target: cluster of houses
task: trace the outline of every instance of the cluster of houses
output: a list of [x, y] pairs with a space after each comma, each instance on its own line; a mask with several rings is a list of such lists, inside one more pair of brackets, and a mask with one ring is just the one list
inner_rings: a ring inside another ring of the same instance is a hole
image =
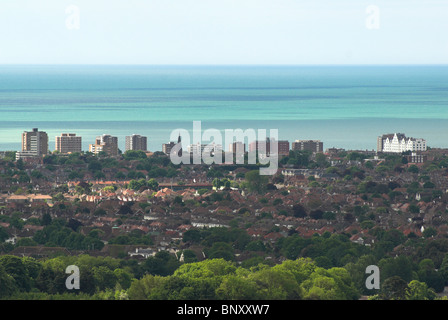
[[[351, 214], [355, 206], [366, 207], [374, 216], [373, 221], [376, 226], [386, 229], [397, 229], [408, 235], [412, 233], [421, 238], [425, 227], [434, 227], [440, 235], [447, 235], [448, 229], [444, 216], [448, 209], [446, 195], [448, 187], [448, 176], [437, 171], [431, 177], [437, 188], [444, 191], [444, 196], [429, 202], [422, 201], [420, 194], [408, 194], [406, 187], [397, 188], [401, 195], [392, 200], [386, 193], [378, 197], [363, 199], [356, 191], [358, 181], [342, 181], [337, 174], [330, 174], [321, 169], [302, 169], [284, 168], [281, 172], [284, 178], [282, 182], [276, 183], [274, 188], [262, 194], [245, 192], [236, 188], [222, 191], [213, 189], [212, 184], [203, 177], [195, 177], [200, 183], [182, 184], [160, 183], [157, 190], [146, 189], [139, 191], [126, 188], [128, 181], [88, 181], [91, 190], [89, 194], [80, 194], [78, 188], [80, 181], [68, 181], [62, 198], [55, 198], [54, 194], [30, 193], [0, 195], [0, 215], [10, 215], [15, 212], [21, 212], [24, 225], [21, 231], [2, 221], [0, 225], [11, 234], [7, 241], [13, 243], [19, 238], [30, 237], [44, 227], [28, 223], [31, 218], [40, 219], [45, 212], [54, 217], [66, 217], [81, 222], [80, 232], [86, 235], [93, 229], [101, 230], [102, 240], [105, 244], [104, 249], [90, 252], [99, 255], [113, 255], [117, 246], [109, 244], [110, 240], [120, 235], [136, 232], [144, 235], [151, 234], [153, 245], [126, 245], [122, 248], [128, 257], [147, 257], [161, 250], [167, 250], [176, 254], [182, 249], [188, 249], [188, 244], [182, 242], [184, 232], [193, 229], [236, 226], [243, 229], [255, 240], [260, 240], [272, 247], [279, 239], [295, 233], [305, 237], [327, 233], [345, 233], [350, 235], [353, 242], [369, 246], [376, 241], [369, 231], [370, 227]], [[369, 173], [371, 180], [386, 183], [393, 181], [402, 186], [415, 181], [415, 176], [410, 173], [395, 173], [385, 176], [372, 169]], [[16, 248], [15, 253], [25, 255], [38, 252], [43, 255], [52, 250], [33, 248]], [[334, 219], [313, 218], [309, 213], [314, 210], [334, 213]], [[301, 204], [309, 211], [307, 216], [295, 216], [291, 211], [295, 204]], [[362, 166], [361, 162], [342, 163], [335, 157], [334, 166]], [[212, 202], [209, 198], [216, 192], [223, 192], [227, 196], [222, 200]], [[410, 201], [417, 203], [420, 212], [409, 212]], [[314, 177], [321, 186], [310, 186], [310, 177]], [[126, 214], [120, 213], [123, 206], [127, 206], [130, 211]], [[198, 256], [205, 256], [199, 248]], [[176, 203], [175, 198], [181, 199], [181, 203]], [[100, 208], [103, 214], [97, 214]]]

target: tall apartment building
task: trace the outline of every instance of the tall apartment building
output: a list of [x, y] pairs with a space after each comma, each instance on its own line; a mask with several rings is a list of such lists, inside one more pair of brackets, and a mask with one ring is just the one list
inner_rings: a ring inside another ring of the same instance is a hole
[[400, 153], [408, 151], [416, 152], [421, 151], [426, 151], [427, 149], [426, 140], [419, 138], [406, 137], [404, 133], [395, 133], [393, 134], [385, 134], [377, 138], [377, 151], [381, 152]]
[[55, 150], [63, 154], [74, 153], [83, 151], [82, 150], [82, 137], [78, 136], [75, 135], [77, 134], [71, 133], [63, 133], [59, 136], [56, 136], [55, 141]]
[[34, 130], [26, 132], [26, 131], [22, 133], [22, 151], [16, 153], [16, 159], [22, 159], [32, 157], [40, 157], [48, 154], [48, 136], [46, 132], [40, 131], [36, 128], [32, 129]]
[[266, 141], [254, 141], [249, 144], [249, 152], [253, 152], [256, 151], [266, 156], [269, 156], [272, 152], [271, 148], [272, 150], [271, 144], [276, 143], [277, 145], [277, 154], [280, 156], [285, 156], [289, 155], [290, 147], [289, 141], [285, 140], [276, 140], [273, 138], [266, 138]]
[[323, 144], [324, 143], [319, 140], [296, 140], [296, 141], [292, 143], [292, 150], [297, 151], [310, 151], [316, 153], [323, 152]]
[[147, 137], [135, 134], [131, 135], [133, 136], [126, 136], [125, 139], [125, 151], [134, 150], [138, 150], [147, 151]]
[[101, 136], [96, 137], [95, 143], [89, 145], [89, 151], [95, 154], [97, 154], [102, 151], [106, 152], [108, 155], [113, 156], [117, 156], [118, 154], [118, 138], [110, 135], [104, 134]]
[[[246, 144], [240, 141], [235, 141], [237, 142], [230, 143], [229, 146], [228, 152], [233, 155], [232, 156], [232, 163], [234, 160], [236, 164], [244, 163], [246, 154]], [[227, 159], [227, 155], [226, 153], [226, 157]]]

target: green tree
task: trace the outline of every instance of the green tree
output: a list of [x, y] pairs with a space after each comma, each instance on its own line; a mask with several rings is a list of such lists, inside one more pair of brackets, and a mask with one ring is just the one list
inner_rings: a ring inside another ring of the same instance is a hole
[[139, 190], [144, 187], [146, 187], [146, 181], [145, 179], [141, 179], [137, 180], [133, 179], [129, 182], [128, 188], [134, 190], [138, 191]]
[[433, 237], [437, 235], [437, 231], [436, 229], [432, 227], [430, 227], [426, 228], [423, 232], [424, 233], [422, 233], [425, 238], [429, 238]]
[[187, 230], [183, 235], [183, 242], [199, 243], [202, 239], [202, 234], [200, 230], [194, 229], [189, 229], [191, 230]]
[[146, 153], [140, 150], [127, 150], [123, 155], [124, 159], [127, 160], [132, 160], [147, 159]]
[[16, 245], [17, 247], [24, 246], [37, 246], [38, 244], [31, 238], [21, 238], [17, 240]]
[[373, 292], [372, 289], [368, 289], [365, 284], [366, 280], [369, 275], [366, 272], [366, 268], [371, 265], [376, 265], [377, 261], [373, 255], [369, 254], [370, 255], [364, 255], [360, 257], [355, 262], [351, 262], [343, 267], [348, 271], [353, 282], [356, 287], [360, 293], [367, 295], [372, 295]]
[[114, 176], [115, 179], [121, 180], [126, 179], [126, 177], [125, 173], [124, 173], [121, 171], [117, 172]]
[[233, 261], [235, 258], [234, 254], [234, 250], [230, 244], [223, 242], [215, 242], [210, 249], [206, 249], [206, 253], [207, 253], [209, 258], [212, 259], [217, 259], [221, 258], [229, 261]]
[[381, 240], [384, 241], [390, 241], [394, 246], [398, 246], [398, 245], [403, 243], [406, 239], [405, 235], [400, 231], [396, 229], [392, 229], [387, 231], [386, 232]]
[[34, 179], [40, 179], [44, 178], [44, 176], [40, 171], [34, 170], [31, 173], [31, 177]]
[[0, 226], [0, 243], [5, 241], [5, 240], [9, 238], [9, 234], [8, 233], [4, 227]]
[[18, 291], [19, 288], [18, 288], [14, 279], [11, 275], [6, 272], [4, 267], [2, 266], [4, 265], [0, 265], [0, 298], [7, 298], [17, 291]]
[[218, 189], [222, 188], [220, 187], [224, 185], [222, 180], [218, 178], [215, 178], [212, 182], [213, 187], [217, 189]]
[[15, 280], [15, 284], [20, 291], [29, 291], [31, 288], [31, 279], [24, 263], [23, 263], [21, 258], [11, 255], [4, 255], [0, 257], [0, 267]]
[[251, 300], [262, 299], [265, 297], [261, 297], [258, 292], [258, 287], [256, 281], [247, 277], [244, 277], [240, 275], [235, 275], [231, 274], [224, 277], [220, 285], [216, 290], [216, 294], [218, 299], [227, 300]]
[[159, 185], [157, 181], [155, 179], [151, 178], [152, 179], [149, 179], [147, 183], [147, 187], [152, 190], [157, 190]]
[[194, 251], [190, 250], [184, 250], [182, 253], [184, 257], [184, 263], [192, 263], [197, 262], [199, 261]]
[[114, 271], [110, 269], [105, 266], [97, 266], [92, 269], [94, 280], [95, 286], [99, 289], [97, 290], [103, 291], [108, 288], [112, 288], [116, 286], [117, 280], [117, 276], [114, 272]]
[[433, 300], [436, 298], [436, 294], [433, 289], [428, 288], [427, 284], [423, 282], [421, 282], [417, 280], [412, 280], [408, 285], [407, 289], [406, 290], [406, 299], [409, 300]]
[[93, 272], [91, 269], [83, 268], [80, 267], [80, 291], [87, 294], [92, 295], [96, 292], [96, 288], [95, 277]]
[[418, 213], [420, 212], [420, 208], [416, 205], [415, 204], [411, 204], [409, 207], [409, 212], [414, 213]]
[[327, 167], [328, 165], [328, 163], [325, 154], [321, 153], [317, 153], [315, 157], [315, 160], [318, 166], [321, 167]]
[[98, 216], [103, 216], [107, 215], [107, 212], [103, 209], [101, 208], [99, 208], [95, 210], [93, 214], [93, 215]]
[[42, 215], [42, 219], [41, 224], [44, 226], [50, 225], [52, 221], [51, 215], [49, 213], [45, 213]]
[[24, 163], [22, 159], [18, 159], [20, 160], [17, 160], [16, 165], [17, 169], [19, 170], [23, 170], [24, 168]]
[[419, 280], [427, 284], [429, 288], [433, 288], [435, 292], [443, 292], [445, 282], [442, 273], [435, 270], [434, 262], [430, 259], [423, 259], [419, 264], [419, 268], [417, 272]]
[[444, 256], [439, 270], [446, 284], [448, 281], [448, 254], [444, 254]]
[[433, 189], [431, 188], [435, 188], [435, 184], [429, 181], [427, 182], [425, 182], [423, 186], [423, 187], [427, 189], [429, 188]]
[[250, 278], [258, 284], [258, 294], [268, 300], [283, 300], [300, 299], [302, 295], [301, 289], [296, 280], [292, 272], [284, 269], [285, 268], [266, 267], [252, 274]]
[[419, 172], [419, 168], [415, 165], [411, 165], [410, 167], [409, 165], [408, 172], [414, 173], [418, 173]]
[[153, 275], [167, 276], [173, 274], [173, 272], [177, 270], [180, 265], [180, 263], [174, 256], [170, 254], [166, 251], [158, 251], [154, 257], [148, 257], [143, 264], [143, 269], [147, 272]]
[[406, 292], [408, 289], [407, 283], [403, 279], [398, 276], [392, 276], [384, 281], [384, 282], [381, 286], [379, 297], [384, 300], [406, 300]]
[[40, 271], [36, 279], [36, 287], [42, 292], [48, 293], [53, 295], [62, 293], [66, 290], [65, 281], [67, 277], [62, 267], [57, 269], [53, 268], [49, 265], [45, 265]]
[[294, 217], [301, 218], [305, 217], [307, 216], [307, 212], [304, 206], [300, 204], [294, 204], [292, 208], [292, 212]]
[[413, 262], [409, 257], [401, 255], [397, 257], [390, 257], [384, 258], [379, 261], [378, 266], [381, 271], [381, 279], [385, 281], [387, 279], [391, 277], [398, 277], [403, 280], [407, 283], [413, 280], [413, 273], [415, 266]]
[[260, 176], [259, 170], [254, 170], [247, 172], [245, 175], [245, 179], [247, 183], [248, 190], [252, 192], [254, 192], [263, 193], [266, 189], [268, 181], [268, 180], [267, 176], [261, 175]]
[[90, 162], [88, 166], [88, 170], [92, 172], [96, 172], [101, 171], [103, 167], [100, 161], [96, 160], [94, 160]]
[[148, 300], [160, 298], [158, 290], [162, 288], [167, 279], [166, 277], [156, 276], [148, 274], [144, 276], [140, 279], [132, 282], [130, 287], [127, 291], [128, 295], [131, 300]]
[[267, 249], [264, 243], [260, 240], [255, 240], [257, 241], [252, 241], [248, 243], [245, 249], [245, 250], [250, 251], [255, 251], [266, 252], [267, 250]]

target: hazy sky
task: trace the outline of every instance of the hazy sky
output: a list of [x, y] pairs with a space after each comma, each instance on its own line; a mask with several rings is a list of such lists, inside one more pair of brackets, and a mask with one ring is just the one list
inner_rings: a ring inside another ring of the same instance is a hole
[[231, 0], [0, 0], [0, 64], [51, 64], [56, 63], [75, 64], [448, 64], [448, 0]]

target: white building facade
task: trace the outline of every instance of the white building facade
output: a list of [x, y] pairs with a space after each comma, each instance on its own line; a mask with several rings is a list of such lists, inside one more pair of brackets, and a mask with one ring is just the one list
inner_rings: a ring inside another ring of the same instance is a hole
[[378, 152], [398, 153], [407, 152], [405, 151], [417, 152], [426, 151], [427, 149], [426, 140], [419, 138], [415, 138], [407, 137], [401, 133], [397, 133], [393, 134], [384, 135], [378, 138]]
[[213, 142], [209, 144], [200, 144], [202, 143], [192, 144], [187, 147], [188, 154], [189, 153], [190, 153], [194, 155], [210, 154], [214, 154], [218, 152], [222, 152], [223, 150], [222, 145], [220, 144], [216, 144]]

